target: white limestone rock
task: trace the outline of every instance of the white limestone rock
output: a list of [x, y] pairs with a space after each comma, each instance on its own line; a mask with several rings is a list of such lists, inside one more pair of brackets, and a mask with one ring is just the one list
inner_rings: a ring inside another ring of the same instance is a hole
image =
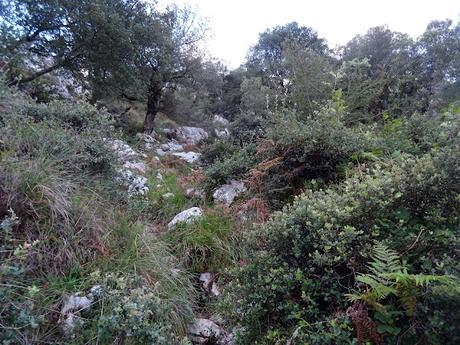
[[210, 294], [215, 297], [219, 297], [220, 293], [217, 283], [215, 282], [215, 278], [213, 274], [209, 272], [205, 272], [200, 274], [200, 278], [199, 278], [202, 283], [204, 291], [209, 294]]
[[199, 160], [201, 156], [201, 154], [190, 151], [191, 152], [173, 152], [172, 155], [178, 157], [183, 160], [190, 164], [197, 163]]
[[183, 211], [176, 215], [168, 224], [168, 229], [172, 229], [173, 228], [179, 223], [186, 222], [184, 223], [189, 223], [203, 215], [203, 212], [201, 208], [197, 207], [193, 207], [191, 208]]
[[222, 138], [230, 136], [230, 131], [226, 128], [220, 129], [216, 128], [215, 127], [214, 132], [217, 138]]
[[216, 339], [220, 338], [223, 333], [222, 329], [218, 325], [212, 321], [208, 319], [199, 318], [195, 320], [192, 324], [188, 326], [189, 339], [194, 343], [200, 344], [204, 344], [208, 342], [211, 338]]
[[142, 174], [145, 174], [147, 170], [147, 166], [145, 163], [141, 162], [134, 162], [128, 161], [123, 164], [123, 167], [127, 169], [136, 171]]
[[147, 155], [136, 152], [132, 147], [122, 140], [115, 139], [113, 140], [109, 140], [110, 147], [117, 156], [120, 161], [123, 162], [137, 160], [141, 157], [145, 159]]
[[204, 129], [197, 127], [193, 127], [183, 126], [175, 129], [174, 132], [179, 141], [183, 141], [183, 142], [195, 145], [200, 143], [208, 138], [208, 134]]
[[187, 188], [185, 192], [186, 196], [190, 198], [197, 197], [195, 198], [204, 199], [205, 197], [205, 192], [203, 188]]
[[242, 181], [231, 180], [229, 184], [226, 184], [217, 189], [213, 194], [213, 197], [216, 203], [220, 203], [225, 205], [230, 206], [234, 199], [239, 195], [247, 190], [247, 189]]
[[81, 296], [80, 291], [70, 296], [64, 305], [62, 306], [60, 316], [59, 322], [65, 335], [70, 336], [78, 326], [82, 326], [84, 322], [80, 316], [80, 312], [89, 310], [93, 302], [97, 299], [101, 297], [103, 290], [102, 285], [96, 285], [91, 288], [89, 293], [85, 296]]
[[126, 170], [120, 169], [119, 172], [120, 176], [119, 179], [122, 183], [128, 187], [128, 195], [131, 197], [137, 195], [145, 195], [149, 190], [148, 184], [148, 180], [144, 176], [138, 175], [134, 173], [130, 170]]

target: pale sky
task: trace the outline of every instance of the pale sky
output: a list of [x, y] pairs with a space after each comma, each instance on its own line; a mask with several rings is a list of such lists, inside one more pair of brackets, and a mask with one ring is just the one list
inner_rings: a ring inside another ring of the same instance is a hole
[[212, 56], [219, 58], [231, 68], [237, 68], [244, 60], [248, 49], [257, 42], [258, 35], [266, 29], [274, 26], [296, 21], [301, 25], [310, 26], [318, 32], [319, 36], [326, 39], [331, 47], [344, 44], [357, 34], [363, 34], [371, 27], [387, 24], [391, 30], [406, 33], [415, 38], [422, 34], [430, 21], [437, 19], [441, 20], [449, 18], [457, 22], [460, 16], [460, 0], [314, 0], [188, 0], [160, 0], [160, 5], [172, 3], [191, 5], [203, 17], [207, 18], [213, 35], [206, 43], [207, 48]]

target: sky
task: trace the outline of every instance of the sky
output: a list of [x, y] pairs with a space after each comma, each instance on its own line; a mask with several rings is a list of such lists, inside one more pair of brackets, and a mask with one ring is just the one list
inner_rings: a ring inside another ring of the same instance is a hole
[[456, 22], [460, 17], [460, 0], [281, 0], [159, 0], [160, 7], [171, 3], [191, 5], [200, 15], [208, 20], [211, 31], [210, 35], [205, 44], [211, 56], [219, 58], [230, 68], [235, 68], [242, 64], [249, 48], [257, 42], [259, 34], [269, 28], [295, 21], [302, 25], [311, 27], [317, 31], [320, 37], [325, 38], [331, 47], [345, 44], [356, 35], [366, 33], [367, 29], [374, 26], [388, 25], [391, 30], [406, 33], [415, 38], [422, 34], [429, 22], [436, 19], [441, 20], [449, 18]]

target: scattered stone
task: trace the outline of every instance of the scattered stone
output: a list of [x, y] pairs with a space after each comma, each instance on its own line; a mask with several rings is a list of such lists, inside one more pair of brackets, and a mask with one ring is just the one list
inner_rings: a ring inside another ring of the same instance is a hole
[[122, 140], [114, 139], [115, 140], [110, 140], [109, 143], [110, 144], [112, 149], [117, 156], [120, 161], [123, 162], [129, 161], [138, 160], [139, 157], [146, 158], [146, 155], [144, 154], [139, 153], [132, 149], [130, 145], [123, 141]]
[[138, 133], [137, 132], [136, 137], [143, 142], [145, 149], [150, 150], [154, 148], [158, 143], [158, 142], [153, 136], [143, 133]]
[[204, 199], [205, 195], [205, 193], [204, 189], [200, 188], [187, 188], [185, 192], [186, 196], [190, 198], [195, 197], [200, 199]]
[[217, 297], [221, 294], [220, 293], [217, 283], [215, 282], [215, 278], [213, 274], [209, 272], [206, 272], [201, 274], [199, 280], [203, 283], [203, 287], [205, 291], [209, 294], [214, 295], [212, 296]]
[[191, 144], [195, 145], [200, 143], [208, 138], [208, 133], [203, 129], [198, 127], [194, 127], [182, 126], [182, 127], [175, 128], [174, 133], [178, 139], [178, 140]]
[[203, 213], [202, 209], [198, 207], [193, 207], [191, 208], [183, 211], [176, 215], [168, 224], [168, 229], [171, 229], [177, 225], [177, 224], [182, 222], [189, 223], [195, 219], [201, 217]]
[[81, 296], [80, 292], [71, 295], [61, 309], [61, 314], [59, 322], [65, 335], [67, 336], [71, 336], [76, 327], [83, 325], [84, 321], [79, 315], [80, 312], [87, 310], [89, 310], [94, 300], [101, 297], [103, 290], [102, 285], [96, 285], [91, 288], [89, 293], [85, 296]]
[[217, 138], [222, 138], [230, 136], [230, 132], [229, 132], [228, 128], [220, 129], [216, 128], [215, 127], [214, 132]]
[[145, 195], [149, 190], [147, 183], [148, 182], [146, 178], [142, 176], [136, 174], [129, 170], [119, 170], [120, 179], [124, 184], [128, 186], [128, 194], [130, 197], [136, 195]]
[[141, 173], [144, 174], [145, 174], [147, 170], [147, 166], [145, 163], [141, 162], [132, 162], [128, 161], [123, 164], [123, 167], [130, 170], [136, 170]]
[[200, 158], [201, 154], [200, 153], [190, 152], [174, 152], [171, 154], [185, 161], [188, 163], [192, 164], [198, 162]]
[[213, 116], [213, 124], [225, 126], [227, 126], [229, 125], [229, 121], [222, 116], [217, 114]]
[[223, 332], [219, 326], [211, 320], [199, 318], [195, 320], [193, 324], [189, 325], [188, 330], [189, 337], [192, 342], [198, 344], [205, 344], [211, 340], [216, 340], [220, 338]]
[[242, 181], [231, 180], [229, 184], [226, 184], [217, 189], [213, 194], [215, 202], [221, 203], [228, 206], [232, 203], [236, 196], [246, 191], [247, 189]]
[[160, 145], [160, 148], [165, 151], [170, 151], [176, 152], [183, 151], [183, 146], [180, 144], [175, 140], [172, 140], [167, 143], [163, 144]]
[[174, 194], [169, 192], [164, 194], [161, 196], [165, 199], [168, 199], [174, 197]]

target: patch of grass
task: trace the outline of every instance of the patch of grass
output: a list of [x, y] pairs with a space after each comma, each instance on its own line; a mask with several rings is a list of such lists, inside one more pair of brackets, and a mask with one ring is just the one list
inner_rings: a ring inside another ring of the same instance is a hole
[[217, 271], [235, 261], [239, 257], [238, 235], [238, 231], [234, 228], [232, 218], [219, 208], [218, 210], [208, 211], [194, 222], [178, 224], [175, 228], [170, 230], [164, 235], [164, 239], [170, 246], [175, 254], [194, 272]]

